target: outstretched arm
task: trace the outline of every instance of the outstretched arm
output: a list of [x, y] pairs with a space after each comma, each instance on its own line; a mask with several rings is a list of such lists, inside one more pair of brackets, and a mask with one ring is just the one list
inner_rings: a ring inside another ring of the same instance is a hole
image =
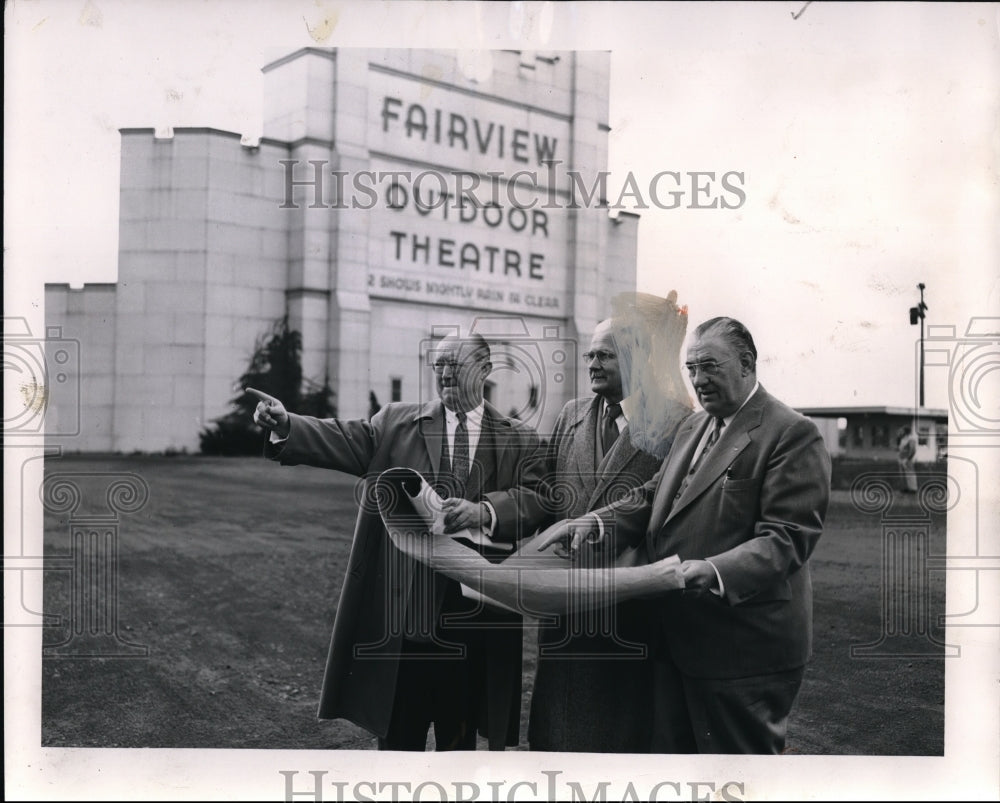
[[254, 421], [280, 439], [281, 443], [267, 442], [264, 455], [287, 466], [301, 464], [333, 469], [360, 476], [367, 472], [378, 443], [378, 425], [387, 413], [385, 407], [370, 422], [361, 420], [322, 419], [289, 413], [279, 399], [252, 388], [245, 390], [259, 399], [254, 415]]

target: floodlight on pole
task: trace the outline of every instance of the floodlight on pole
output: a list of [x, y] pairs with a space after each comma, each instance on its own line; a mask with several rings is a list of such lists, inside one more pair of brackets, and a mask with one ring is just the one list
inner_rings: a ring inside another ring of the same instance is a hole
[[911, 325], [915, 325], [919, 322], [921, 328], [920, 333], [919, 380], [919, 408], [925, 407], [924, 380], [924, 368], [925, 364], [924, 355], [925, 314], [928, 307], [925, 303], [923, 294], [926, 286], [923, 282], [917, 284], [920, 294], [920, 300], [918, 305], [910, 308], [909, 312]]

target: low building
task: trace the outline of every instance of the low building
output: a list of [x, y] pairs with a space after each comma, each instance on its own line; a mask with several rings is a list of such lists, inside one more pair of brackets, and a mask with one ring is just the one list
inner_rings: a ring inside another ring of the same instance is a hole
[[854, 407], [818, 407], [798, 408], [798, 412], [814, 420], [823, 436], [832, 457], [850, 460], [895, 460], [897, 456], [898, 434], [901, 427], [910, 426], [918, 435], [917, 461], [926, 463], [944, 459], [947, 451], [948, 413], [945, 409], [893, 407], [887, 406]]

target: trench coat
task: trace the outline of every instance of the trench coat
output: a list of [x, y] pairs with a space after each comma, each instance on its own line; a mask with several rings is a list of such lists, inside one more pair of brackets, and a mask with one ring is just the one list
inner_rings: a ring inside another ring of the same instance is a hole
[[[531, 750], [586, 752], [647, 752], [652, 724], [652, 668], [649, 648], [651, 609], [644, 600], [628, 600], [602, 612], [598, 629], [605, 632], [591, 635], [581, 633], [582, 622], [573, 623], [570, 616], [561, 616], [557, 622], [539, 622], [539, 653], [531, 703], [529, 738]], [[559, 500], [556, 518], [574, 518], [608, 505], [649, 480], [661, 465], [661, 460], [632, 445], [627, 424], [602, 460], [597, 455], [597, 434], [600, 424], [601, 396], [570, 400], [559, 415], [547, 452], [549, 497]], [[683, 420], [683, 410], [678, 416], [677, 425]]]
[[[374, 481], [385, 468], [410, 467], [430, 479], [438, 474], [445, 423], [443, 403], [437, 400], [422, 405], [389, 403], [369, 421], [310, 418], [291, 414], [290, 434], [280, 449], [268, 444], [265, 455], [287, 465], [303, 464], [337, 470], [364, 478], [359, 491], [360, 504], [347, 569], [335, 618], [318, 710], [319, 719], [346, 719], [384, 738], [389, 726], [401, 651], [400, 610], [409, 596], [416, 563], [394, 548], [387, 535], [374, 496]], [[534, 492], [544, 473], [544, 449], [534, 430], [503, 415], [486, 402], [478, 444], [464, 497], [489, 501], [496, 514], [495, 540], [514, 542], [535, 532], [545, 513]], [[521, 686], [521, 617], [486, 608], [470, 624], [496, 627], [485, 640], [487, 657], [482, 667], [479, 729], [493, 750], [518, 743]]]

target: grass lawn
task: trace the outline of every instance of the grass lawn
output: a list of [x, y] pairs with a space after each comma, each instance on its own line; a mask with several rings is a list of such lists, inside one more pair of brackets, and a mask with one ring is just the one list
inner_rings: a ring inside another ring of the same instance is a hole
[[[325, 470], [280, 466], [261, 459], [69, 456], [49, 461], [46, 476], [66, 475], [83, 490], [76, 515], [101, 515], [108, 473], [137, 475], [149, 488], [148, 503], [118, 520], [117, 590], [104, 595], [118, 604], [103, 620], [116, 626], [123, 653], [148, 647], [148, 655], [136, 657], [73, 657], [87, 640], [72, 632], [82, 622], [74, 598], [71, 528], [82, 524], [58, 512], [45, 513], [45, 549], [53, 567], [45, 572], [45, 613], [57, 617], [44, 634], [44, 644], [72, 654], [45, 658], [42, 682], [42, 745], [54, 747], [374, 748], [374, 738], [350, 723], [316, 720], [315, 712], [333, 619], [349, 550], [356, 510], [354, 478]], [[912, 560], [894, 585], [897, 595], [883, 602], [883, 526], [878, 516], [857, 511], [847, 491], [835, 491], [826, 530], [812, 559], [814, 594], [814, 655], [790, 723], [789, 751], [804, 754], [943, 755], [944, 668], [937, 617], [944, 610], [944, 572], [925, 572]], [[885, 629], [918, 620], [930, 623], [900, 646], [891, 641], [874, 650], [876, 657], [852, 656], [850, 647], [878, 642]], [[521, 750], [526, 748], [526, 717], [533, 673], [534, 631], [527, 627]], [[931, 555], [945, 553], [944, 516], [931, 519], [927, 547]], [[918, 512], [913, 500], [896, 500], [893, 512]]]

